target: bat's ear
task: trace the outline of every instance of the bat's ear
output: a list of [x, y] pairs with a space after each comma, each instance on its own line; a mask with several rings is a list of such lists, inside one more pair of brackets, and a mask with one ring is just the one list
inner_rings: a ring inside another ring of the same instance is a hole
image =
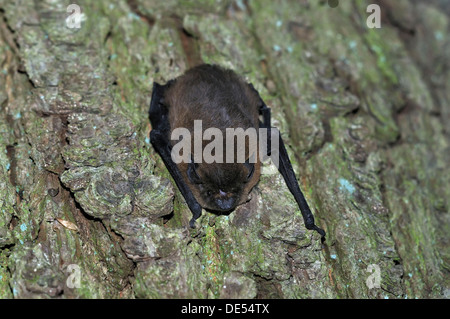
[[253, 175], [255, 167], [255, 165], [254, 161], [250, 161], [250, 159], [247, 159], [244, 164], [245, 166], [248, 170], [247, 181], [251, 179]]
[[197, 172], [198, 165], [196, 162], [195, 164], [192, 158], [191, 161], [188, 165], [187, 174], [187, 175], [191, 183], [198, 184], [202, 184], [201, 178], [200, 177]]

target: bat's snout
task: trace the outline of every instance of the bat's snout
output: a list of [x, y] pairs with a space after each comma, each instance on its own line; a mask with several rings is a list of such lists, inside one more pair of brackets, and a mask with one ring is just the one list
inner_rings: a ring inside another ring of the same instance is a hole
[[236, 200], [235, 196], [222, 190], [219, 190], [218, 196], [215, 198], [215, 202], [217, 206], [217, 208], [221, 211], [228, 211], [233, 209], [236, 205]]
[[235, 206], [235, 201], [232, 197], [231, 199], [224, 200], [220, 199], [216, 200], [216, 203], [218, 207], [221, 211], [228, 211], [232, 210]]

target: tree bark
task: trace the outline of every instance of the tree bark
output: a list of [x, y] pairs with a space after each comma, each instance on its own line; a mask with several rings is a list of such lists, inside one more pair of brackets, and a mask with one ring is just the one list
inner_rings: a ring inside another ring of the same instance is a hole
[[[76, 1], [81, 13], [80, 26], [76, 28], [76, 8], [68, 10], [68, 1], [0, 1], [0, 297], [5, 298], [449, 298], [449, 219], [450, 177], [449, 170], [450, 70], [450, 5], [445, 1], [378, 0], [381, 10], [381, 28], [367, 28], [367, 6], [374, 1], [193, 1], [95, 0]], [[319, 225], [328, 235], [323, 245], [318, 234], [305, 229], [300, 212], [280, 175], [267, 168], [249, 202], [224, 217], [204, 212], [193, 231], [188, 225], [191, 214], [160, 159], [149, 143], [148, 109], [153, 81], [163, 83], [183, 73], [187, 68], [203, 62], [220, 64], [241, 74], [254, 85], [272, 111], [274, 124], [282, 132], [302, 189]]]

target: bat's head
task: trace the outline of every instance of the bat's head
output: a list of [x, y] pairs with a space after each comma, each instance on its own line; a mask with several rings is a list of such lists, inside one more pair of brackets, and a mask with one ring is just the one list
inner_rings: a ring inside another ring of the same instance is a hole
[[225, 212], [233, 210], [238, 205], [248, 201], [249, 193], [259, 180], [260, 174], [260, 162], [250, 163], [248, 160], [244, 163], [192, 163], [185, 165], [185, 171], [187, 183], [196, 199], [201, 206], [207, 209], [214, 211]]

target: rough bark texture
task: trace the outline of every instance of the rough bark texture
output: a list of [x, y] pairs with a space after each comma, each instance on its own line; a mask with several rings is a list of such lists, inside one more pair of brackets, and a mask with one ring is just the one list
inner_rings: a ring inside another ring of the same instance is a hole
[[[450, 91], [450, 22], [448, 1], [381, 0], [382, 29], [369, 29], [366, 24], [368, 1], [348, 0], [333, 8], [325, 1], [272, 1], [78, 0], [84, 18], [79, 29], [66, 26], [68, 1], [0, 1], [0, 296], [4, 298], [135, 298], [436, 298], [449, 297], [449, 261], [450, 153], [449, 149]], [[283, 133], [301, 186], [319, 224], [328, 234], [323, 246], [317, 233], [305, 229], [297, 206], [279, 174], [265, 174], [252, 194], [252, 200], [226, 217], [204, 212], [195, 231], [187, 227], [191, 214], [149, 141], [148, 110], [153, 80], [163, 83], [202, 61], [232, 68], [252, 82], [273, 112], [274, 123]], [[79, 274], [80, 286], [72, 289], [71, 280]], [[381, 276], [380, 288], [376, 284], [377, 268]]]

